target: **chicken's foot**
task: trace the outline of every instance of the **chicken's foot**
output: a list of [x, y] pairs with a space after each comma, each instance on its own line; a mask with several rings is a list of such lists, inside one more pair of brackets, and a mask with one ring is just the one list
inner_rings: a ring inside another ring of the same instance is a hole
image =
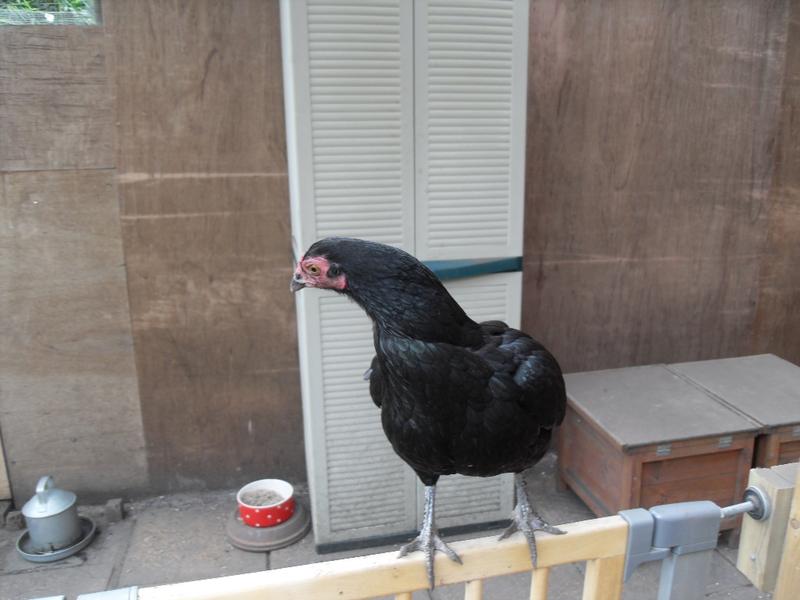
[[530, 504], [527, 494], [524, 480], [521, 474], [515, 474], [516, 504], [511, 516], [511, 523], [500, 536], [499, 540], [505, 539], [517, 531], [521, 531], [528, 541], [532, 564], [535, 569], [537, 562], [537, 551], [534, 531], [543, 531], [557, 535], [565, 534], [566, 532], [549, 524], [537, 514]]
[[434, 520], [435, 486], [425, 486], [425, 505], [423, 522], [419, 535], [409, 543], [401, 547], [398, 557], [402, 557], [413, 551], [422, 551], [425, 557], [427, 576], [431, 590], [435, 588], [434, 567], [434, 555], [437, 550], [444, 553], [453, 561], [462, 564], [461, 558], [440, 538]]

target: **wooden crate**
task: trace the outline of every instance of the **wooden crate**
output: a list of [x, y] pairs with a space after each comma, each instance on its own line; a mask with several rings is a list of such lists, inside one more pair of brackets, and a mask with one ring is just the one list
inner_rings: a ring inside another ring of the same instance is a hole
[[[567, 414], [559, 436], [559, 476], [598, 515], [609, 515], [628, 508], [693, 500], [710, 499], [723, 506], [740, 501], [747, 482], [758, 425], [724, 405], [662, 365], [649, 366], [571, 374], [566, 376], [568, 403]], [[723, 528], [734, 528], [740, 519], [732, 519], [722, 523]]]
[[721, 402], [758, 423], [761, 429], [756, 440], [754, 467], [766, 467], [798, 461], [800, 457], [800, 367], [771, 354], [668, 365], [668, 368], [699, 386]]

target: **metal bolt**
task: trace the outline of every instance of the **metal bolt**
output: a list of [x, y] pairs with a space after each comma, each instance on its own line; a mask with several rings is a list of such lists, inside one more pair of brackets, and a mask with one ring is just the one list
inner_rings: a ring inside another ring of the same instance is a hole
[[771, 513], [771, 503], [769, 498], [761, 489], [756, 486], [750, 486], [745, 490], [743, 502], [729, 506], [720, 509], [722, 518], [726, 519], [746, 512], [751, 517], [756, 520], [761, 521], [768, 519]]

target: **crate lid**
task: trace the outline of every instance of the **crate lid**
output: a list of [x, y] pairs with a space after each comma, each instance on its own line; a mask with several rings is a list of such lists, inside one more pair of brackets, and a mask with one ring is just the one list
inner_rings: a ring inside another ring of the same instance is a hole
[[688, 378], [726, 403], [768, 428], [800, 424], [800, 367], [771, 354], [674, 364], [667, 366], [672, 370]]
[[725, 406], [697, 386], [690, 383], [663, 365], [644, 366], [568, 374], [565, 378], [569, 401], [605, 430], [624, 448], [663, 443], [696, 438], [719, 436], [743, 432], [756, 432], [760, 426], [746, 417]]

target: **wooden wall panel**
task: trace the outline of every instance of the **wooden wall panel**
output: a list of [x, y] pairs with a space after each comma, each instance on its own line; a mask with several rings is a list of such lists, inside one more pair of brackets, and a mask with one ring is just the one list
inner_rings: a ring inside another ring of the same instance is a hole
[[[0, 253], [0, 418], [13, 487], [23, 495], [41, 470], [54, 467], [78, 491], [153, 490], [231, 485], [259, 475], [305, 478], [293, 300], [287, 290], [291, 264], [278, 8], [277, 1], [105, 0], [102, 27], [5, 27], [0, 41]], [[524, 326], [554, 349], [567, 371], [770, 351], [800, 363], [800, 130], [800, 0], [618, 1], [532, 0], [527, 163]], [[141, 416], [132, 364], [131, 320], [141, 396]], [[154, 477], [149, 481], [143, 447], [145, 442]], [[120, 205], [125, 259], [120, 254]], [[130, 310], [122, 265], [127, 264]]]
[[109, 2], [103, 11], [119, 60], [115, 70], [119, 132], [116, 163], [121, 173], [242, 173], [285, 172], [286, 168], [278, 1], [246, 0], [222, 2], [215, 0], [182, 0], [168, 3], [158, 0], [145, 0], [134, 2]]
[[569, 371], [668, 361], [698, 359], [748, 353], [756, 310], [759, 262], [765, 239], [769, 190], [782, 84], [788, 2], [611, 2], [599, 4], [537, 0], [532, 4], [529, 77], [525, 267], [523, 307], [524, 326], [550, 346]]
[[0, 171], [113, 167], [113, 108], [106, 72], [107, 64], [102, 27], [34, 26], [7, 26], [2, 28], [0, 47]]
[[148, 484], [135, 368], [113, 170], [6, 173], [1, 175], [3, 190], [0, 207], [0, 324], [0, 420], [15, 498], [21, 502], [31, 495], [38, 477], [52, 473], [63, 487], [79, 491], [83, 501], [143, 490]]
[[293, 297], [287, 288], [291, 273], [286, 176], [274, 178], [182, 178], [120, 184], [124, 200], [123, 229], [142, 404], [152, 474], [159, 489], [192, 486], [232, 486], [248, 478], [273, 475], [303, 479], [302, 427]]
[[153, 482], [160, 489], [232, 486], [254, 478], [276, 476], [299, 480], [305, 479], [294, 302], [288, 288], [292, 265], [285, 146], [278, 3], [249, 0], [237, 2], [133, 2], [111, 4], [104, 13], [114, 41], [118, 68], [115, 82], [119, 119], [118, 170], [125, 248], [144, 424]]
[[772, 352], [800, 365], [800, 117], [800, 17], [800, 1], [793, 0], [791, 4], [782, 105], [775, 154], [775, 168], [772, 187], [769, 197], [768, 239], [761, 263], [757, 319], [754, 332], [754, 345], [757, 352]]

